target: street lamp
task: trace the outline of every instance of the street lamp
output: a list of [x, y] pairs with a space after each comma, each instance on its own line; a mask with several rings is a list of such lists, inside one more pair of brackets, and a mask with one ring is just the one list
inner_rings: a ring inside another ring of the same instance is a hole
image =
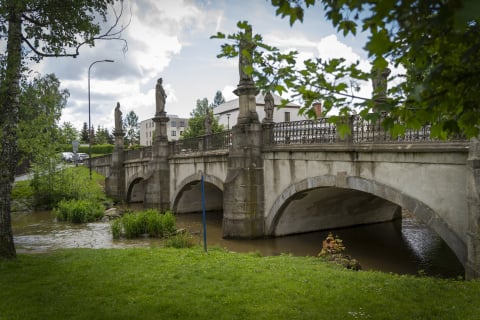
[[93, 65], [97, 63], [104, 62], [114, 62], [114, 60], [104, 59], [106, 60], [100, 60], [92, 62], [89, 67], [88, 72], [88, 123], [89, 146], [89, 167], [90, 181], [92, 178], [92, 174], [91, 155], [91, 133], [92, 135], [91, 126], [91, 114], [90, 109], [91, 111], [90, 102], [90, 72]]
[[229, 121], [230, 113], [225, 114], [227, 115], [227, 130], [229, 130]]

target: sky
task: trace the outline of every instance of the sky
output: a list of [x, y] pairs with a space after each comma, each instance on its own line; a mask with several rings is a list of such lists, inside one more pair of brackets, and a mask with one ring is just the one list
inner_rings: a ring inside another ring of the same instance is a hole
[[[98, 41], [94, 47], [82, 47], [78, 58], [46, 58], [32, 68], [42, 74], [55, 73], [64, 88], [69, 90], [70, 96], [60, 122], [71, 122], [79, 131], [88, 119], [88, 68], [96, 60], [112, 59], [113, 63], [102, 62], [92, 65], [90, 75], [90, 103], [92, 127], [100, 126], [111, 130], [114, 126], [114, 109], [118, 101], [124, 116], [132, 110], [139, 116], [139, 122], [153, 117], [155, 110], [155, 85], [158, 78], [162, 78], [167, 97], [166, 102], [166, 113], [188, 118], [191, 111], [195, 108], [197, 99], [207, 98], [211, 103], [218, 89], [222, 92], [227, 101], [236, 98], [233, 92], [239, 81], [237, 59], [220, 59], [216, 57], [224, 40], [209, 39], [219, 31], [227, 34], [237, 32], [236, 22], [246, 20], [253, 26], [253, 32], [263, 35], [264, 42], [284, 50], [296, 49], [302, 58], [320, 57], [324, 58], [343, 57], [352, 62], [359, 60], [366, 70], [370, 68], [366, 53], [362, 48], [366, 40], [366, 35], [342, 37], [324, 17], [324, 12], [320, 6], [308, 9], [303, 22], [290, 27], [288, 20], [275, 15], [275, 8], [266, 0], [125, 0], [124, 24], [131, 18], [130, 26], [121, 34], [128, 44], [128, 50], [124, 53], [122, 41]], [[359, 94], [367, 97], [371, 95], [371, 85], [365, 82]]]

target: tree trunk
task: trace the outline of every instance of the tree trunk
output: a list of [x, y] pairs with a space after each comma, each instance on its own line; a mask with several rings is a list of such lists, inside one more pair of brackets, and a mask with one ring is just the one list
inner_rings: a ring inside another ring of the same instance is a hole
[[0, 152], [0, 258], [15, 258], [16, 254], [13, 238], [10, 210], [11, 210], [11, 193], [15, 177], [15, 171], [18, 161], [17, 132], [16, 132], [19, 120], [19, 95], [20, 93], [19, 84], [21, 72], [21, 63], [22, 55], [21, 48], [22, 38], [21, 13], [22, 13], [20, 1], [14, 0], [7, 1], [8, 19], [7, 62], [5, 82], [2, 89], [4, 89], [4, 97], [0, 112], [2, 114], [1, 129], [1, 134], [2, 144]]

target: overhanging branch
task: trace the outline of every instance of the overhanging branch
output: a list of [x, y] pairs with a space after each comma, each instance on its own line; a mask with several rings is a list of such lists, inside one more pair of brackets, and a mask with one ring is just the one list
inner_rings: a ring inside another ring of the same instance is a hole
[[[118, 40], [123, 42], [124, 44], [123, 50], [124, 52], [128, 51], [128, 45], [127, 40], [121, 37], [122, 32], [130, 25], [132, 17], [132, 13], [130, 8], [130, 17], [127, 24], [123, 25], [118, 28], [120, 20], [124, 13], [123, 0], [121, 4], [120, 12], [117, 11], [112, 4], [112, 9], [115, 19], [112, 25], [104, 33], [94, 37], [86, 39], [78, 44], [72, 48], [70, 52], [65, 51], [52, 53], [39, 50], [36, 46], [32, 44], [30, 40], [24, 36], [22, 36], [22, 40], [39, 58], [46, 57], [71, 57], [76, 58], [80, 53], [80, 48], [87, 44], [91, 44], [98, 40]], [[37, 22], [33, 20], [24, 14], [23, 18], [31, 23], [35, 23], [40, 26]]]

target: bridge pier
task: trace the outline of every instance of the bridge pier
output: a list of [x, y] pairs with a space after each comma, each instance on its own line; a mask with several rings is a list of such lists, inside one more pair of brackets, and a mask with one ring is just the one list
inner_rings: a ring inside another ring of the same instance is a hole
[[255, 97], [258, 92], [252, 79], [242, 79], [234, 93], [239, 96], [239, 116], [237, 124], [232, 129], [232, 145], [229, 153], [227, 175], [224, 185], [223, 222], [223, 238], [256, 238], [264, 236], [264, 170], [261, 150], [262, 144], [262, 126], [259, 121], [256, 111], [256, 102]]
[[480, 278], [480, 142], [478, 138], [472, 138], [470, 144], [470, 148], [467, 163], [467, 194], [468, 216], [469, 218], [467, 236], [467, 262], [465, 266], [465, 273], [466, 279]]
[[144, 206], [148, 208], [154, 208], [163, 211], [170, 209], [170, 178], [169, 155], [170, 150], [167, 135], [167, 123], [169, 119], [164, 111], [153, 118], [155, 125], [155, 138], [152, 145], [152, 159], [149, 165], [150, 170], [150, 174], [145, 181], [145, 189]]
[[111, 171], [105, 182], [107, 195], [112, 198], [117, 202], [121, 202], [125, 200], [126, 196], [125, 187], [125, 171], [123, 166], [124, 160], [124, 131], [123, 130], [119, 131], [115, 131], [114, 134], [115, 138], [115, 142], [114, 149], [112, 155]]

